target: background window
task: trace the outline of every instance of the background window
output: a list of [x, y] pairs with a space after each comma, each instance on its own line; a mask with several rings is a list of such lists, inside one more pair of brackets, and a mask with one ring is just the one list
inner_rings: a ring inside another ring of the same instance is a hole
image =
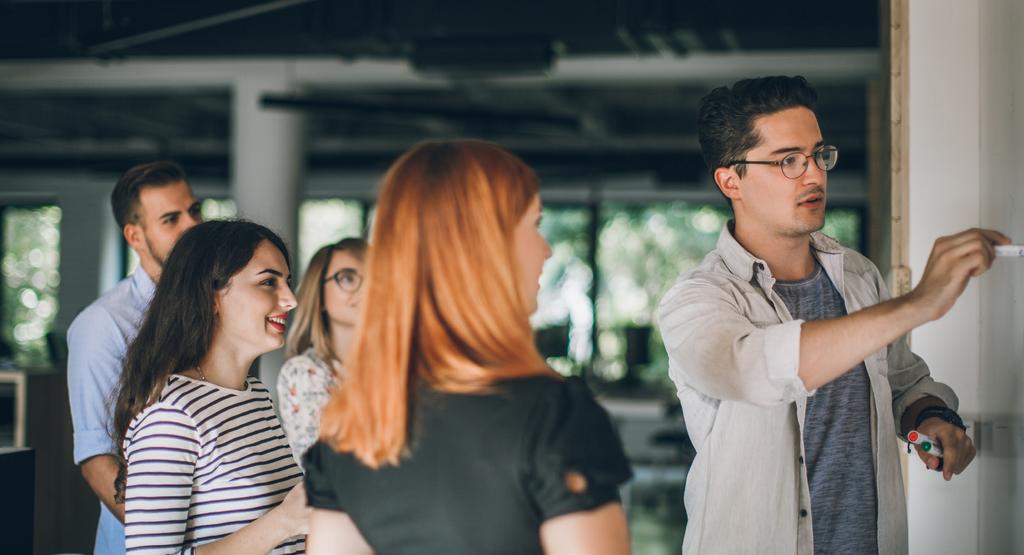
[[652, 328], [654, 313], [659, 299], [681, 273], [697, 265], [715, 245], [720, 231], [729, 217], [728, 209], [721, 207], [677, 202], [640, 205], [609, 203], [602, 206], [597, 258], [599, 277], [597, 300], [598, 338], [598, 358], [594, 363], [594, 374], [600, 379], [608, 381], [622, 380], [623, 385], [648, 385], [667, 389], [672, 386], [667, 377], [667, 358], [660, 337]]
[[836, 239], [844, 246], [862, 253], [865, 240], [863, 235], [864, 231], [863, 222], [865, 218], [864, 209], [854, 208], [832, 208], [827, 211], [825, 223], [822, 232]]
[[220, 199], [208, 198], [201, 201], [201, 211], [204, 221], [233, 218], [237, 215], [237, 205], [233, 199], [226, 198]]
[[[600, 209], [601, 220], [598, 235], [598, 287], [597, 298], [598, 348], [593, 363], [594, 376], [603, 381], [661, 391], [666, 394], [674, 393], [674, 387], [667, 375], [668, 359], [660, 336], [653, 327], [657, 303], [680, 274], [696, 266], [716, 245], [720, 232], [732, 215], [726, 206], [673, 202], [650, 204], [606, 203]], [[844, 245], [859, 251], [862, 247], [864, 210], [857, 208], [837, 208], [828, 210], [823, 231]]]
[[553, 368], [566, 375], [578, 374], [592, 357], [593, 302], [591, 296], [593, 272], [589, 262], [589, 254], [592, 243], [590, 235], [591, 210], [586, 207], [544, 206], [541, 224], [541, 232], [551, 246], [552, 254], [545, 264], [538, 296], [538, 309], [531, 319], [537, 335], [538, 346]]
[[[301, 202], [299, 214], [299, 244], [295, 275], [301, 275], [312, 257], [319, 248], [347, 237], [364, 237], [364, 207], [361, 201], [337, 199], [318, 199]], [[293, 283], [298, 283], [297, 278]]]
[[47, 366], [50, 361], [45, 337], [51, 330], [58, 308], [57, 293], [60, 282], [59, 269], [61, 208], [52, 206], [20, 207], [7, 206], [1, 209], [2, 219], [3, 248], [2, 339], [11, 352], [0, 355], [0, 363], [24, 366]]

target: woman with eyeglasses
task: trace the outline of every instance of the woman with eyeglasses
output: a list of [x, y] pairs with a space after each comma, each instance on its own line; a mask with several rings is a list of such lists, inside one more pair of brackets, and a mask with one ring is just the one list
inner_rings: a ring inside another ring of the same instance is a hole
[[335, 375], [343, 372], [344, 364], [359, 316], [359, 308], [367, 242], [360, 238], [347, 238], [318, 250], [312, 258], [304, 276], [299, 293], [299, 299], [287, 345], [288, 360], [284, 364], [278, 377], [277, 386], [282, 421], [295, 458], [300, 461], [305, 451], [317, 440], [321, 410], [326, 402], [335, 383]]

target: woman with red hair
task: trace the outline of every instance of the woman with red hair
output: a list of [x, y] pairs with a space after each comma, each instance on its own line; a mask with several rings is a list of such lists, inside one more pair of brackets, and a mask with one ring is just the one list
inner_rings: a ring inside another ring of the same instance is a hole
[[540, 273], [551, 250], [538, 229], [541, 207], [536, 176], [519, 158], [491, 143], [464, 140], [420, 143], [401, 156], [386, 174], [377, 207], [361, 318], [344, 378], [324, 409], [319, 440], [305, 455], [307, 494], [314, 509], [307, 546], [310, 553], [584, 553], [629, 553], [628, 531], [617, 488], [632, 474], [609, 418], [578, 380], [565, 379], [549, 369], [536, 349], [528, 319], [535, 309]]

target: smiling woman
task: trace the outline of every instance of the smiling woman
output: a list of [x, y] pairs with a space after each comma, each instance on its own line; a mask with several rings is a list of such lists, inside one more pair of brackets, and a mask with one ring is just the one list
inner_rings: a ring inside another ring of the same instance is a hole
[[210, 543], [227, 553], [269, 552], [278, 553], [303, 552], [307, 517], [301, 473], [292, 456], [266, 388], [257, 378], [247, 378], [248, 369], [257, 356], [284, 346], [286, 315], [297, 304], [289, 286], [290, 270], [287, 250], [280, 238], [265, 227], [246, 221], [219, 221], [202, 223], [184, 234], [169, 255], [151, 305], [135, 341], [128, 347], [114, 415], [115, 436], [121, 446], [121, 469], [116, 484], [119, 500], [125, 503], [126, 549], [146, 553], [185, 552]]

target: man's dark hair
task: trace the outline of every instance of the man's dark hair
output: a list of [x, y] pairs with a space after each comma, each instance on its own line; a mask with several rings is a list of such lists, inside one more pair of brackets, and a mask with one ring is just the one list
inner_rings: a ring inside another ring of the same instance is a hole
[[138, 222], [139, 197], [141, 190], [148, 187], [160, 187], [179, 182], [187, 182], [187, 177], [182, 167], [172, 161], [155, 161], [134, 166], [125, 172], [119, 179], [111, 195], [111, 207], [118, 226], [123, 229], [125, 225]]
[[[730, 162], [744, 159], [749, 151], [760, 143], [761, 137], [754, 131], [754, 120], [759, 117], [775, 113], [789, 108], [804, 107], [814, 112], [818, 95], [803, 77], [772, 76], [738, 81], [730, 87], [718, 87], [702, 98], [698, 111], [697, 122], [698, 136], [704, 160], [712, 174], [717, 168], [728, 166]], [[745, 166], [741, 165], [736, 170], [741, 177], [744, 173]]]

